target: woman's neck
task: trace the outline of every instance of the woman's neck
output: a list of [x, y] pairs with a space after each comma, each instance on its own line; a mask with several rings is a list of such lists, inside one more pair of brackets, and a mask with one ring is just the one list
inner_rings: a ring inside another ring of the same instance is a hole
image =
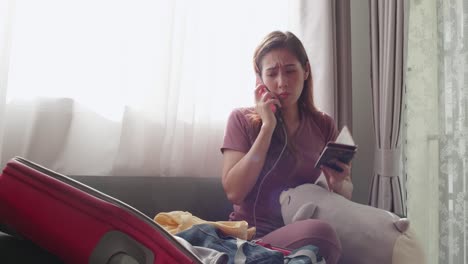
[[283, 119], [286, 125], [287, 131], [288, 129], [288, 134], [291, 135], [295, 132], [299, 125], [300, 117], [299, 111], [297, 105], [295, 105], [290, 107], [281, 109]]

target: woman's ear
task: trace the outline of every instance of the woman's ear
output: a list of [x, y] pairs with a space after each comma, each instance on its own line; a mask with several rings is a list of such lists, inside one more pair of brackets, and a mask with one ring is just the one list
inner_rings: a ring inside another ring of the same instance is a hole
[[256, 72], [256, 86], [260, 85], [258, 84], [263, 84], [263, 81], [259, 72]]
[[308, 61], [306, 64], [305, 71], [304, 80], [307, 80], [309, 78], [310, 74], [310, 64]]

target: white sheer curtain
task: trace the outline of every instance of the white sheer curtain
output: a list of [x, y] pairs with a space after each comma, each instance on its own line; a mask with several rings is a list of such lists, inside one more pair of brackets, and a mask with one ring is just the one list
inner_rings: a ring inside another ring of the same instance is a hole
[[[252, 93], [255, 84], [251, 60], [254, 48], [265, 34], [273, 30], [298, 30], [291, 21], [291, 9], [286, 1], [274, 0], [224, 2], [212, 0], [160, 0], [156, 1], [136, 0], [101, 0], [63, 1], [1, 0], [0, 43], [1, 68], [0, 77], [0, 143], [2, 167], [12, 156], [19, 155], [65, 174], [96, 175], [116, 175], [219, 176], [222, 156], [219, 151], [227, 117], [232, 108], [253, 104]], [[321, 9], [312, 9], [310, 14], [321, 13]], [[320, 81], [323, 74], [315, 74]]]
[[421, 237], [427, 253], [429, 263], [439, 263], [456, 264], [468, 263], [468, 218], [467, 214], [468, 162], [468, 142], [467, 138], [468, 124], [468, 60], [466, 48], [468, 41], [468, 28], [466, 23], [468, 15], [468, 2], [461, 0], [433, 0], [429, 1], [412, 1], [411, 11], [408, 59], [410, 70], [408, 74], [407, 129], [407, 145], [408, 213], [412, 223]]
[[[5, 122], [5, 113], [6, 95], [6, 91], [8, 83], [8, 79], [9, 61], [11, 37], [11, 18], [14, 11], [14, 0], [4, 0], [0, 2], [0, 148], [3, 144], [3, 138]], [[0, 162], [2, 159], [2, 153], [0, 150]]]
[[[17, 0], [9, 15], [12, 22], [3, 24], [11, 34], [3, 37], [2, 43], [11, 42], [8, 67], [1, 72], [8, 76], [8, 85], [2, 85], [2, 91], [7, 90], [7, 98], [4, 141], [2, 147], [2, 164], [15, 155], [20, 155], [67, 174], [197, 175], [204, 176], [218, 176], [221, 156], [218, 150], [222, 140], [224, 123], [230, 110], [234, 107], [250, 104], [254, 81], [251, 62], [254, 47], [265, 34], [276, 29], [286, 30], [288, 18], [283, 13], [288, 4], [281, 1], [238, 1], [229, 3], [217, 1], [153, 1], [105, 0], [63, 1], [53, 0], [37, 1]], [[262, 12], [265, 5], [269, 5], [268, 12]]]

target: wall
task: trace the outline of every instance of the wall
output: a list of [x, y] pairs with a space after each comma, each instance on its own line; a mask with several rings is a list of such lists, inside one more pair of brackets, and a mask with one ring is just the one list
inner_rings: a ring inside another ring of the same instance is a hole
[[353, 200], [360, 203], [367, 204], [369, 192], [370, 181], [372, 177], [373, 169], [374, 146], [375, 142], [373, 130], [370, 79], [369, 28], [369, 15], [368, 0], [351, 0], [350, 5], [351, 15], [352, 74], [353, 126], [353, 136], [358, 147], [358, 152], [353, 162], [352, 175], [354, 185]]
[[[407, 190], [407, 200], [408, 216], [426, 254], [428, 264], [442, 263], [454, 263], [442, 248], [439, 249], [439, 239], [443, 245], [451, 240], [442, 234], [446, 229], [439, 225], [439, 212], [448, 212], [447, 208], [439, 207], [444, 204], [439, 202], [439, 184], [444, 179], [439, 176], [439, 147], [437, 137], [439, 127], [438, 116], [439, 108], [438, 83], [440, 83], [438, 72], [439, 59], [438, 42], [438, 1], [433, 0], [425, 1], [410, 1], [410, 7], [408, 35], [407, 81], [406, 140], [405, 152], [406, 156]], [[463, 243], [458, 249], [455, 244], [450, 246], [462, 256], [464, 249]], [[464, 215], [463, 208], [459, 206], [459, 211]], [[457, 224], [456, 219], [452, 218], [452, 223]], [[445, 185], [446, 191], [449, 185]], [[449, 232], [457, 232], [455, 229]]]

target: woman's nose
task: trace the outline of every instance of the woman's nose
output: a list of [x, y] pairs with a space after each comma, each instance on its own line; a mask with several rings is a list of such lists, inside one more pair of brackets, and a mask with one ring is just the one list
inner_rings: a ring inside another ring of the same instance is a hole
[[288, 81], [287, 77], [283, 74], [279, 74], [278, 77], [278, 88], [283, 90], [287, 88], [288, 86]]

